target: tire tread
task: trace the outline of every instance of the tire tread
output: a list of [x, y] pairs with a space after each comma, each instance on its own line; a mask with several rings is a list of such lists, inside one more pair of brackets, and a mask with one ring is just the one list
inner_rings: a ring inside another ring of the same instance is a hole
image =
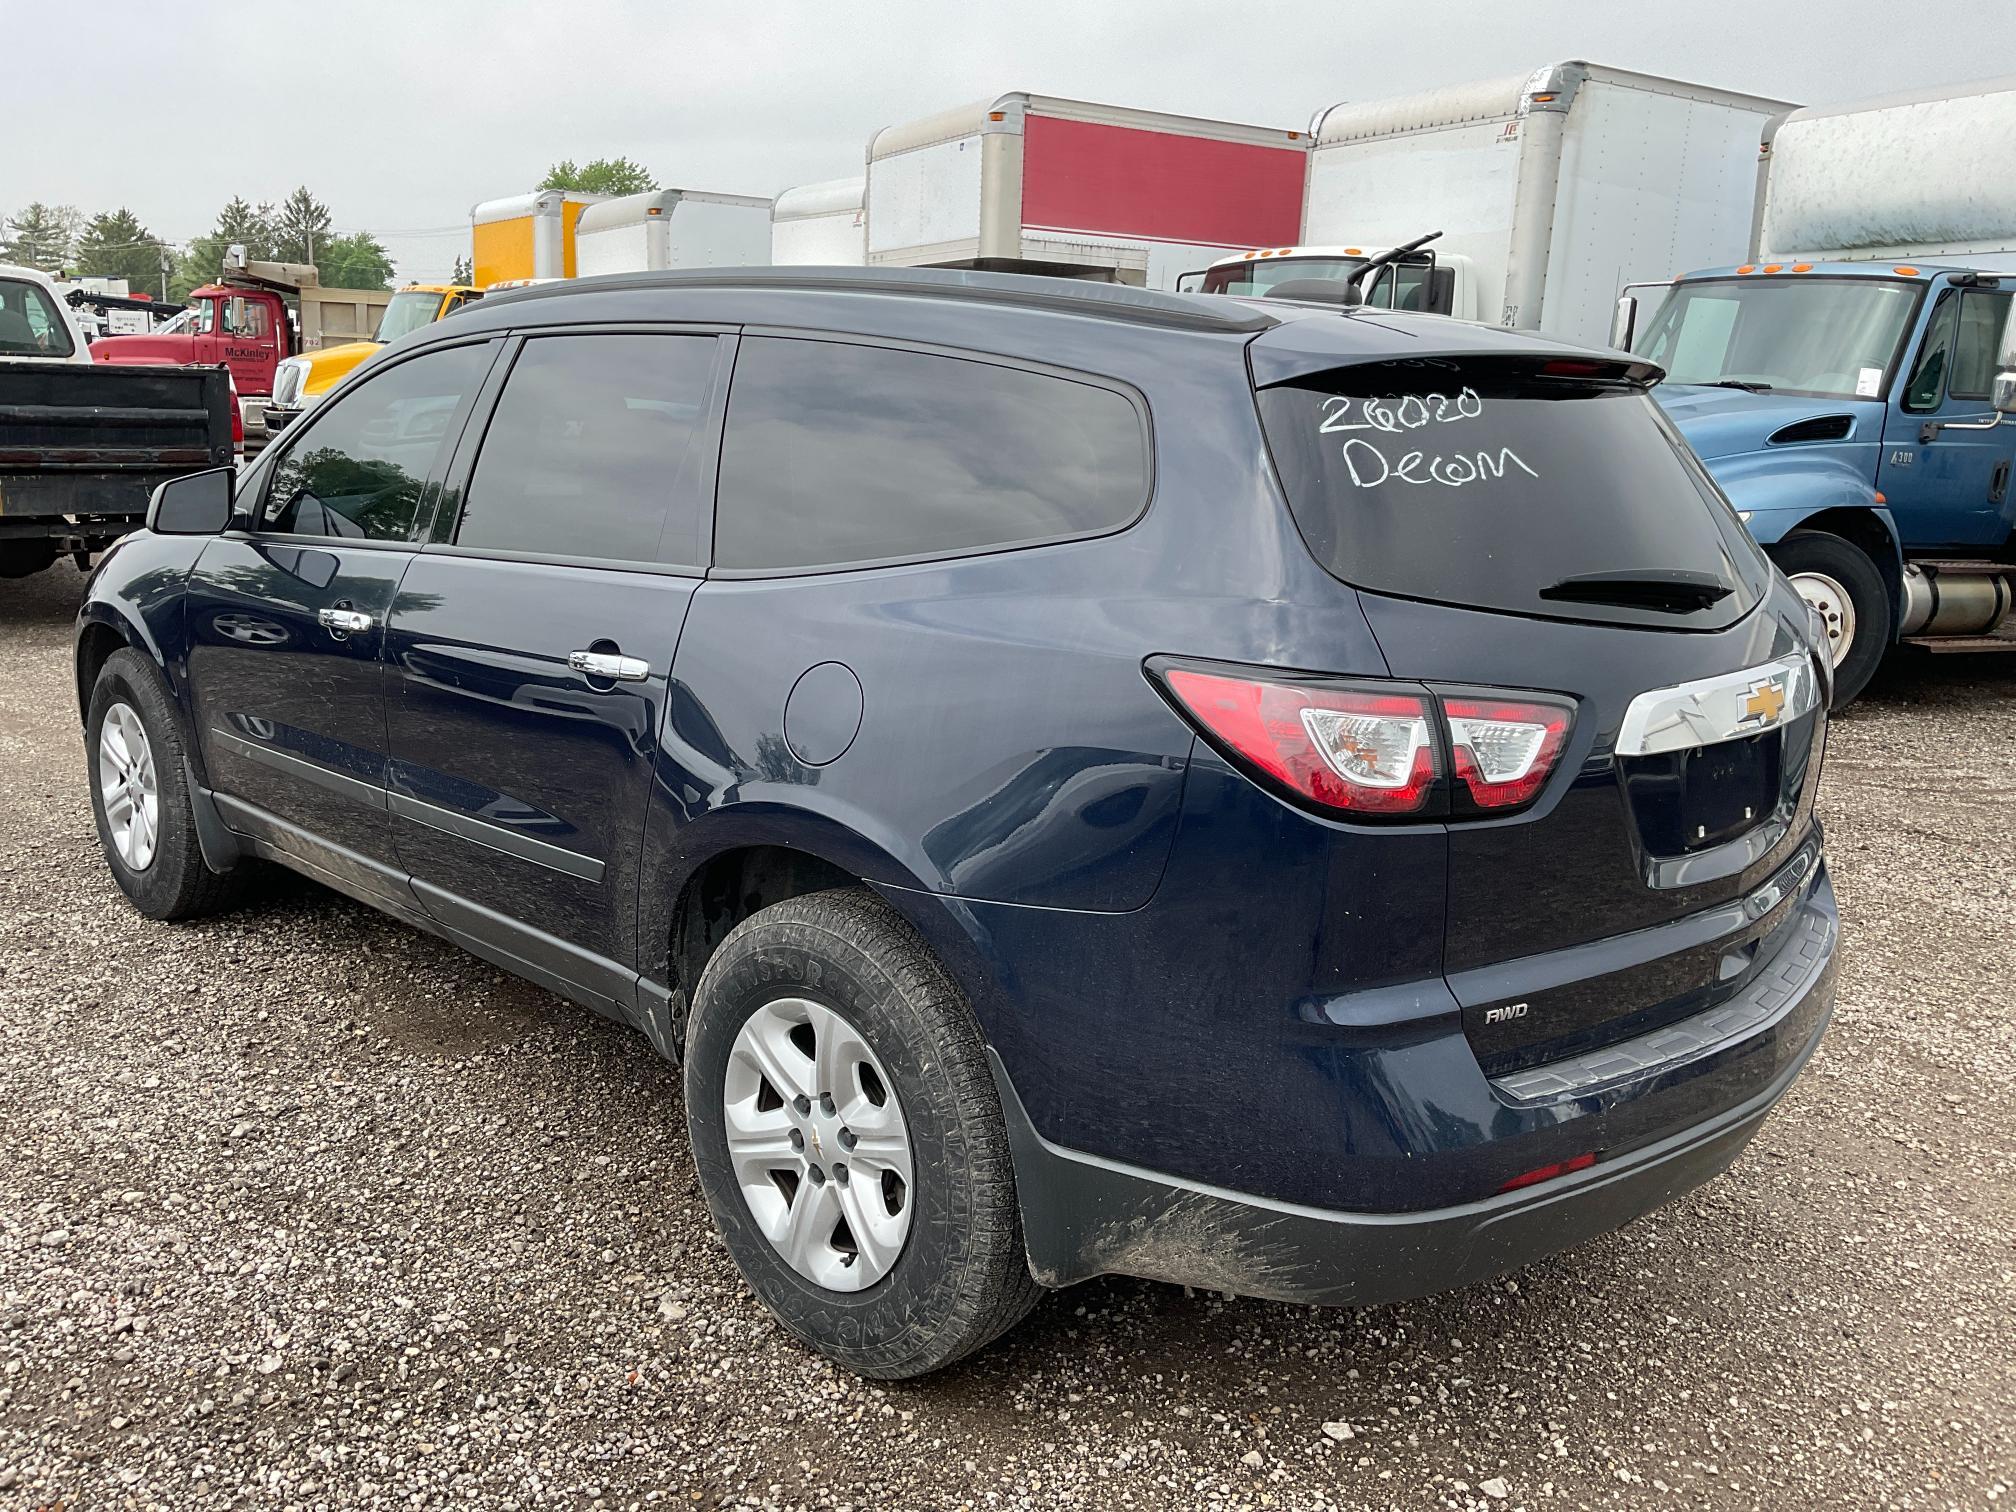
[[[902, 1379], [938, 1369], [983, 1348], [1022, 1320], [1046, 1293], [1028, 1269], [1007, 1132], [980, 1030], [959, 989], [914, 931], [889, 904], [865, 890], [847, 888], [802, 895], [758, 911], [728, 934], [703, 973], [695, 999], [704, 1013], [710, 980], [726, 974], [740, 955], [781, 927], [823, 938], [828, 947], [860, 955], [930, 1027], [932, 1043], [915, 1048], [942, 1062], [954, 1089], [965, 1146], [964, 1176], [972, 1197], [973, 1224], [952, 1306], [909, 1354], [887, 1359], [845, 1359], [849, 1368], [874, 1379]], [[785, 1325], [818, 1348], [820, 1342], [785, 1318]]]

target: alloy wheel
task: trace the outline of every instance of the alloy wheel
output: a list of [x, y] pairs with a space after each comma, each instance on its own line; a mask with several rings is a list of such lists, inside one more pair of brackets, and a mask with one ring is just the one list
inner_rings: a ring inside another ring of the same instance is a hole
[[908, 1130], [892, 1081], [864, 1038], [836, 1011], [809, 998], [789, 997], [768, 1002], [743, 1022], [731, 1050], [723, 1088], [725, 1130], [735, 1179], [755, 1223], [794, 1272], [824, 1288], [849, 1293], [873, 1285], [893, 1269], [910, 1230], [913, 1201], [913, 1156]]
[[154, 759], [143, 723], [135, 710], [127, 703], [115, 702], [107, 709], [99, 732], [97, 774], [101, 799], [113, 845], [122, 863], [133, 872], [144, 872], [154, 861], [160, 834], [160, 794]]

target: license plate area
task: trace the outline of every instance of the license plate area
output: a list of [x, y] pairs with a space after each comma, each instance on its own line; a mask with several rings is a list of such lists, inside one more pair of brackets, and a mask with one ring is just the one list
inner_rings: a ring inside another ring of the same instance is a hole
[[1633, 812], [1645, 850], [1654, 857], [1682, 856], [1714, 848], [1740, 837], [1770, 819], [1780, 804], [1783, 778], [1783, 735], [1778, 729], [1754, 736], [1676, 751], [1620, 758]]

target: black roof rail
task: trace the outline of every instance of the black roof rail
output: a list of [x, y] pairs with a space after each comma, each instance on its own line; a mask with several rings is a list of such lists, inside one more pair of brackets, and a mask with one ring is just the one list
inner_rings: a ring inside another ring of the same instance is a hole
[[597, 275], [553, 281], [488, 295], [485, 306], [603, 292], [710, 289], [873, 294], [948, 299], [1048, 310], [1209, 333], [1253, 333], [1277, 324], [1277, 318], [1246, 303], [1221, 296], [1177, 295], [1127, 286], [1036, 275], [956, 269], [804, 266], [800, 267], [737, 267]]

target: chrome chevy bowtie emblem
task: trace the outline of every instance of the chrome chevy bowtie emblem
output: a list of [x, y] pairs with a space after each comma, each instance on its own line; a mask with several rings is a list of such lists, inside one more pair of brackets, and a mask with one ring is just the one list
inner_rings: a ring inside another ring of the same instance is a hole
[[1765, 679], [1752, 685], [1741, 704], [1742, 716], [1741, 722], [1746, 725], [1769, 725], [1777, 722], [1786, 707], [1786, 697], [1775, 680]]

